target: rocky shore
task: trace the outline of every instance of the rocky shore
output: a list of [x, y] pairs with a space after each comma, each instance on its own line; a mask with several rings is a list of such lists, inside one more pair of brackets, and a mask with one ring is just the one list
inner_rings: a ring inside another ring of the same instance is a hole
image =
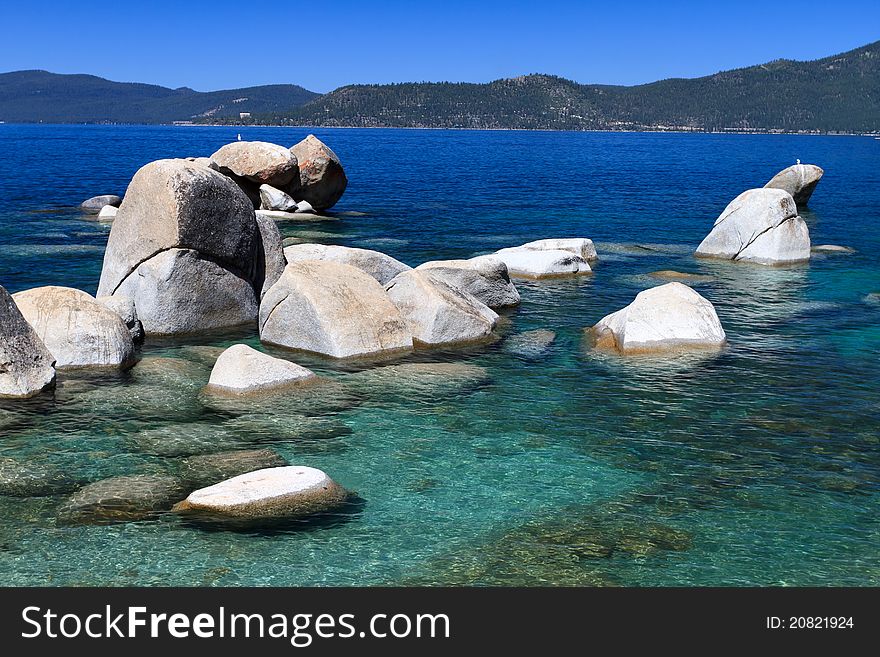
[[[0, 286], [0, 397], [21, 398], [52, 394], [58, 371], [128, 371], [137, 378], [157, 363], [137, 360], [142, 341], [184, 339], [220, 328], [253, 327], [262, 344], [286, 350], [280, 358], [243, 344], [199, 354], [213, 367], [209, 379], [199, 391], [169, 383], [171, 394], [195, 397], [219, 410], [246, 409], [257, 417], [265, 400], [307, 405], [355, 404], [359, 386], [392, 390], [398, 385], [418, 387], [437, 380], [453, 395], [486, 379], [484, 369], [464, 363], [442, 364], [375, 362], [440, 347], [466, 350], [503, 339], [503, 350], [530, 362], [557, 348], [552, 330], [515, 331], [515, 316], [503, 331], [500, 313], [521, 303], [519, 284], [550, 285], [555, 279], [602, 275], [600, 255], [590, 238], [553, 236], [464, 258], [407, 264], [377, 250], [308, 243], [285, 246], [276, 222], [329, 212], [346, 191], [347, 177], [337, 154], [312, 135], [290, 148], [264, 142], [232, 142], [209, 156], [160, 160], [146, 164], [134, 176], [124, 196], [100, 195], [83, 202], [82, 211], [112, 222], [96, 297], [71, 287], [47, 286], [10, 294]], [[240, 449], [219, 426], [189, 453], [169, 436], [144, 431], [136, 439], [147, 452], [188, 456], [179, 473], [124, 475], [76, 487], [58, 512], [59, 523], [99, 523], [138, 520], [173, 511], [189, 522], [254, 527], [331, 512], [346, 505], [354, 495], [319, 469], [289, 463], [273, 450]], [[808, 202], [824, 172], [818, 166], [798, 164], [777, 174], [765, 187], [744, 191], [725, 208], [693, 255], [730, 261], [731, 266], [776, 266], [807, 262], [813, 253], [848, 252], [832, 245], [811, 248], [808, 225], [797, 213]], [[698, 275], [666, 270], [645, 274], [666, 282], [643, 291], [628, 305], [584, 328], [587, 347], [622, 358], [723, 350], [728, 338], [713, 303], [687, 285], [706, 279]], [[298, 353], [358, 363], [357, 371], [343, 376], [351, 386], [344, 395], [331, 382], [295, 362]], [[7, 488], [19, 491], [57, 490], [55, 472], [44, 487], [25, 478]], [[311, 426], [318, 420], [292, 411], [289, 421]], [[3, 463], [4, 472], [15, 472], [15, 464]], [[315, 435], [335, 429], [314, 426]]]

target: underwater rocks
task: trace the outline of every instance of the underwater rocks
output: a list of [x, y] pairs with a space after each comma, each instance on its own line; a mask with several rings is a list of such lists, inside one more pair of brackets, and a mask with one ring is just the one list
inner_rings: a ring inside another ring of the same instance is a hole
[[490, 257], [479, 257], [465, 260], [452, 260], [430, 261], [418, 266], [416, 270], [430, 270], [432, 277], [438, 278], [459, 291], [471, 295], [492, 309], [516, 306], [520, 303], [520, 295], [510, 278], [507, 266], [502, 260]]
[[315, 210], [320, 211], [328, 209], [337, 203], [344, 193], [347, 186], [347, 178], [339, 159], [334, 152], [314, 135], [310, 135], [289, 149], [297, 161], [299, 170], [299, 180], [288, 191], [296, 200], [308, 202]]
[[787, 168], [776, 174], [764, 187], [784, 190], [792, 196], [796, 204], [800, 207], [806, 206], [820, 180], [824, 174], [824, 170], [816, 165], [798, 163]]
[[683, 282], [703, 282], [713, 280], [711, 276], [692, 273], [690, 272], [681, 272], [673, 270], [660, 270], [649, 273], [648, 276], [662, 280]]
[[261, 469], [280, 467], [288, 465], [287, 461], [276, 451], [269, 449], [220, 452], [213, 454], [194, 456], [183, 460], [180, 471], [180, 475], [192, 489], [204, 488], [234, 477]]
[[503, 346], [505, 351], [524, 358], [531, 359], [539, 358], [545, 355], [550, 349], [556, 338], [556, 334], [554, 331], [543, 329], [528, 331], [508, 337], [505, 341]]
[[795, 201], [785, 190], [765, 188], [748, 190], [737, 197], [728, 205], [715, 222], [712, 230], [695, 251], [697, 256], [713, 257], [771, 265], [807, 261], [810, 257], [810, 239], [808, 227], [802, 218], [798, 216]]
[[265, 295], [260, 308], [259, 319], [260, 337], [263, 342], [340, 358], [360, 356], [412, 349], [412, 336], [398, 310], [378, 282], [366, 273], [352, 266], [329, 261], [306, 260], [289, 264], [280, 278]]
[[90, 198], [82, 202], [79, 207], [83, 211], [90, 214], [99, 214], [102, 209], [109, 206], [112, 207], [117, 207], [121, 204], [122, 200], [118, 195], [99, 195]]
[[405, 271], [390, 281], [386, 288], [389, 298], [400, 312], [414, 340], [426, 345], [439, 345], [460, 344], [484, 340], [491, 335], [499, 317], [493, 310], [472, 295], [450, 285], [431, 269]]
[[405, 363], [374, 368], [349, 375], [347, 379], [353, 388], [362, 390], [377, 400], [386, 403], [391, 399], [411, 401], [418, 399], [434, 402], [450, 398], [456, 398], [474, 391], [490, 381], [490, 374], [485, 368], [468, 363], [440, 362], [436, 363]]
[[58, 511], [58, 520], [63, 524], [104, 524], [148, 519], [170, 509], [186, 492], [186, 484], [179, 478], [167, 475], [152, 475], [143, 474], [118, 476], [92, 483], [74, 493]]
[[726, 336], [716, 312], [709, 301], [684, 284], [674, 282], [640, 292], [630, 305], [603, 318], [591, 330], [597, 348], [613, 350], [623, 354], [633, 354], [696, 349], [718, 349], [726, 343]]
[[163, 425], [157, 428], [144, 430], [132, 435], [129, 441], [138, 451], [148, 454], [167, 457], [188, 456], [198, 454], [206, 454], [239, 448], [246, 441], [242, 440], [231, 430], [221, 425], [198, 422], [181, 422]]
[[71, 477], [65, 472], [59, 468], [35, 462], [31, 459], [25, 461], [0, 456], [0, 495], [15, 497], [35, 497], [59, 495], [69, 493], [79, 487], [81, 483]]
[[316, 378], [315, 374], [309, 370], [294, 363], [267, 355], [243, 344], [237, 344], [226, 349], [217, 360], [212, 370], [206, 390], [219, 394], [241, 394], [256, 393], [283, 388], [302, 383]]
[[282, 520], [293, 520], [332, 510], [341, 506], [349, 499], [350, 494], [321, 470], [304, 466], [286, 466], [264, 469], [237, 476], [217, 484], [194, 491], [185, 500], [173, 506], [174, 511], [191, 519], [212, 522], [250, 525]]
[[256, 276], [258, 248], [261, 237], [252, 206], [240, 189], [228, 178], [210, 169], [182, 160], [161, 160], [145, 165], [135, 174], [109, 236], [98, 292], [99, 296], [125, 295], [133, 298], [147, 334], [175, 334], [237, 325], [255, 320], [257, 308], [255, 290], [261, 290], [263, 281]]
[[108, 367], [126, 369], [135, 363], [134, 343], [129, 328], [118, 313], [108, 308], [86, 292], [67, 287], [47, 286], [16, 293], [13, 297], [24, 318], [29, 322], [55, 359], [57, 368], [78, 367]]
[[32, 327], [23, 316], [12, 297], [4, 288], [0, 285], [0, 397], [20, 398], [31, 397], [52, 386], [55, 381], [55, 359]]
[[830, 253], [851, 254], [856, 252], [856, 249], [850, 247], [828, 244], [824, 244], [822, 245], [818, 245], [811, 247], [811, 252], [816, 253]]
[[409, 266], [381, 252], [367, 249], [306, 243], [288, 246], [284, 248], [284, 254], [288, 263], [292, 263], [304, 260], [324, 260], [352, 266], [366, 273], [378, 281], [382, 286], [386, 284], [397, 275], [412, 268]]

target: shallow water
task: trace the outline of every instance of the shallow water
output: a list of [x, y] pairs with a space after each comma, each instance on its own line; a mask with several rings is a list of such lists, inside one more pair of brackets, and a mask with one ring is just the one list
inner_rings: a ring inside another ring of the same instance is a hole
[[[457, 363], [463, 366], [432, 377], [422, 368], [386, 371], [299, 356], [295, 360], [324, 374], [329, 382], [311, 393], [252, 403], [218, 403], [200, 394], [218, 348], [241, 341], [259, 345], [253, 329], [146, 345], [139, 366], [120, 376], [61, 376], [54, 395], [0, 405], [0, 456], [29, 468], [54, 465], [78, 483], [123, 474], [176, 471], [187, 453], [270, 446], [295, 462], [318, 467], [358, 494], [361, 502], [334, 517], [271, 533], [204, 531], [168, 517], [115, 525], [70, 527], [55, 522], [65, 496], [0, 497], [0, 584], [11, 585], [586, 584], [611, 585], [880, 585], [880, 362], [880, 306], [865, 297], [880, 290], [880, 204], [879, 141], [852, 137], [827, 137], [380, 130], [320, 130], [346, 165], [351, 183], [331, 222], [280, 225], [285, 238], [377, 248], [413, 265], [429, 259], [464, 257], [543, 237], [584, 236], [595, 239], [601, 259], [592, 278], [520, 283], [523, 304], [505, 315], [504, 335], [549, 328], [558, 335], [545, 353], [519, 357], [502, 341], [468, 350], [419, 352], [398, 362]], [[122, 193], [136, 168], [155, 158], [208, 154], [234, 137], [239, 128], [206, 128], [0, 125], [4, 172], [0, 177], [0, 283], [12, 292], [38, 285], [63, 284], [95, 292], [109, 226], [85, 219], [73, 207], [97, 193]], [[856, 254], [818, 254], [809, 265], [777, 269], [695, 260], [690, 254], [727, 202], [742, 190], [759, 185], [797, 157], [827, 169], [805, 216], [814, 242], [855, 246]], [[693, 286], [715, 304], [730, 340], [723, 353], [690, 358], [626, 360], [590, 352], [582, 330], [660, 281], [646, 275], [661, 269], [704, 274]], [[243, 129], [243, 138], [294, 144], [307, 130]]]

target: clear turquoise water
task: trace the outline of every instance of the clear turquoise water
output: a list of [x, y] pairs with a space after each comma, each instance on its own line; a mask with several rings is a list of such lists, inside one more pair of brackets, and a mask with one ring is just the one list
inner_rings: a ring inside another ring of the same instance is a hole
[[[320, 467], [361, 496], [363, 503], [334, 520], [269, 534], [203, 531], [168, 517], [138, 523], [69, 527], [54, 521], [63, 497], [0, 498], [0, 583], [7, 585], [341, 585], [345, 584], [880, 585], [880, 307], [865, 298], [880, 289], [880, 142], [868, 138], [375, 130], [321, 130], [345, 164], [351, 182], [335, 222], [281, 226], [286, 237], [376, 248], [414, 265], [429, 259], [467, 256], [541, 237], [586, 236], [596, 240], [601, 260], [590, 279], [520, 284], [523, 305], [507, 314], [504, 335], [545, 327], [559, 334], [548, 355], [530, 360], [511, 354], [503, 341], [467, 351], [423, 351], [405, 360], [465, 363], [479, 368], [464, 381], [404, 385], [313, 358], [295, 358], [339, 383], [320, 397], [220, 408], [200, 396], [215, 348], [243, 340], [257, 346], [255, 331], [144, 345], [141, 364], [124, 376], [98, 378], [61, 376], [56, 394], [25, 402], [0, 402], [0, 456], [35, 465], [53, 465], [84, 481], [128, 473], [175, 471], [181, 456], [161, 456], [140, 438], [142, 431], [167, 427], [226, 428], [226, 447], [271, 446], [294, 462]], [[95, 193], [121, 193], [137, 167], [155, 158], [207, 154], [235, 137], [236, 128], [0, 126], [0, 283], [11, 291], [55, 283], [95, 291], [108, 227], [84, 219], [72, 206]], [[854, 246], [856, 254], [816, 256], [808, 266], [774, 269], [694, 260], [690, 253], [728, 201], [745, 188], [758, 186], [797, 157], [827, 169], [807, 213], [813, 242]], [[694, 288], [714, 302], [731, 341], [724, 353], [706, 360], [622, 360], [589, 353], [581, 331], [658, 281], [645, 275], [664, 268], [707, 274]], [[301, 414], [345, 424], [351, 432], [323, 439], [298, 435]], [[308, 131], [266, 128], [244, 130], [242, 137], [292, 144]]]

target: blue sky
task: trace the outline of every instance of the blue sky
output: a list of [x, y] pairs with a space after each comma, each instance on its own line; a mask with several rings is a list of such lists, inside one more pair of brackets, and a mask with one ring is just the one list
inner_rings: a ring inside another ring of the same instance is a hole
[[40, 68], [62, 73], [90, 73], [121, 81], [137, 81], [207, 90], [274, 83], [296, 83], [321, 93], [348, 83], [449, 80], [478, 82], [536, 72], [557, 74], [584, 83], [635, 84], [670, 77], [692, 77], [779, 58], [816, 59], [880, 39], [880, 2], [789, 0], [689, 2], [673, 0], [658, 2], [469, 1], [449, 0], [430, 2], [328, 0], [324, 2], [196, 1], [41, 2], [6, 2], [0, 12], [0, 71]]

